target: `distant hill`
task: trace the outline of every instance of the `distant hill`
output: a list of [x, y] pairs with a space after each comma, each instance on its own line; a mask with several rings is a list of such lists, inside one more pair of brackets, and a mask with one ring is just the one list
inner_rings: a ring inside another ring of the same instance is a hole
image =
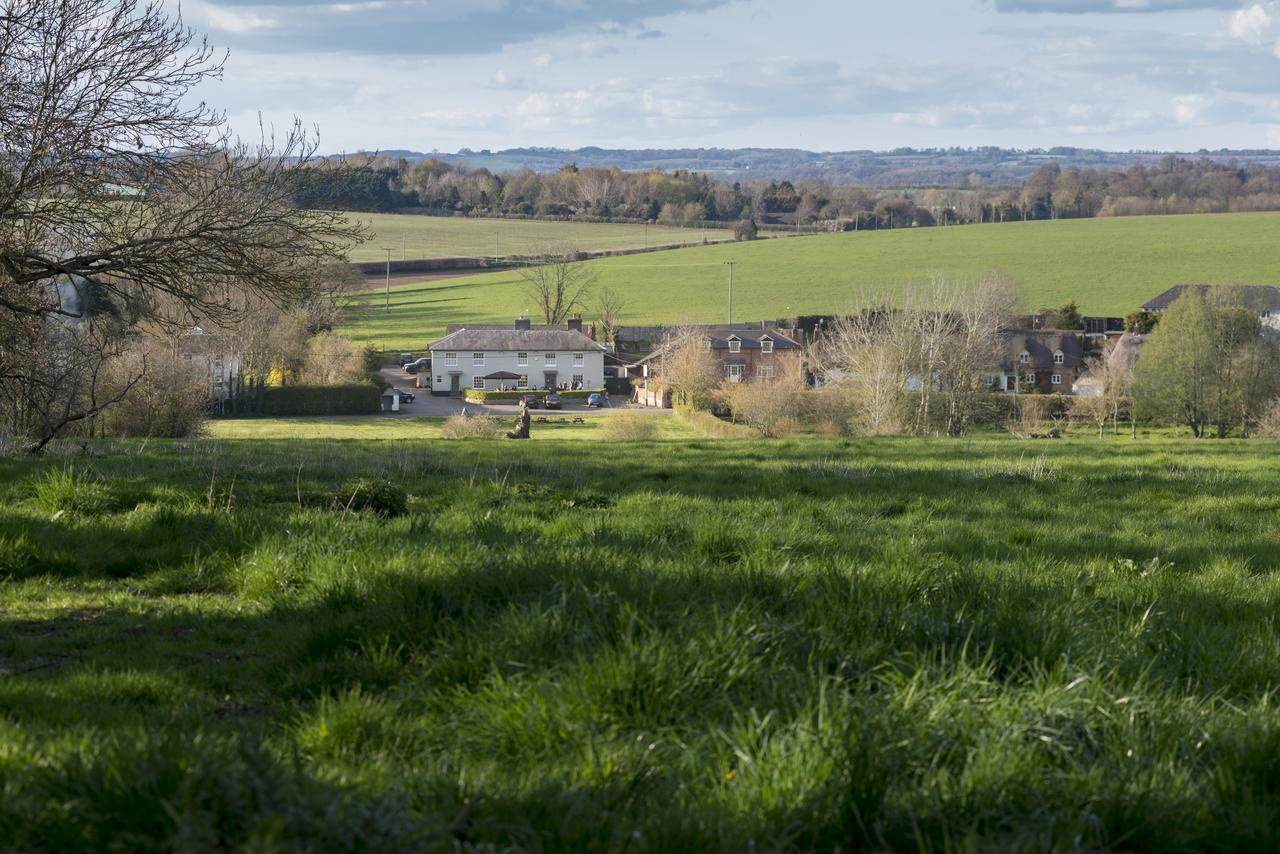
[[887, 187], [922, 187], [1017, 186], [1045, 162], [1055, 161], [1065, 168], [1123, 169], [1133, 165], [1153, 165], [1170, 154], [1193, 159], [1202, 157], [1221, 162], [1256, 163], [1280, 167], [1280, 150], [1227, 150], [1187, 152], [1114, 152], [1068, 147], [1023, 150], [998, 148], [900, 149], [881, 152], [865, 150], [834, 152], [814, 152], [797, 149], [607, 149], [588, 147], [571, 150], [533, 147], [498, 151], [462, 149], [452, 153], [393, 150], [377, 152], [384, 156], [418, 160], [430, 157], [496, 172], [509, 172], [524, 167], [542, 173], [554, 172], [566, 164], [603, 167], [616, 166], [624, 170], [683, 169], [709, 174], [724, 180], [768, 180], [820, 178], [836, 184]]

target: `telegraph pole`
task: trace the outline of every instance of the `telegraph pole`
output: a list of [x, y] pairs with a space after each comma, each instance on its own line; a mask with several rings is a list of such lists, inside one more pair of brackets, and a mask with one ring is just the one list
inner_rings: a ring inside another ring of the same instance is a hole
[[728, 281], [728, 322], [730, 326], [732, 323], [733, 290], [733, 277], [734, 267], [737, 262], [732, 260], [723, 262], [729, 268]]
[[394, 249], [387, 247], [383, 247], [387, 254], [385, 288], [386, 298], [385, 309], [388, 313], [390, 309], [390, 271], [391, 255]]

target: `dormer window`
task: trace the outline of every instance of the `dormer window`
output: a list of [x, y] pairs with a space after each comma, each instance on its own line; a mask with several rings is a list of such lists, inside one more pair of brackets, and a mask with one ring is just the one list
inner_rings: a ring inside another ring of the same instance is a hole
[[773, 352], [773, 339], [764, 336], [761, 340], [761, 353], [769, 353]]
[[1018, 359], [1019, 364], [1028, 364], [1030, 359], [1030, 355], [1028, 351], [1024, 351], [1019, 354]]
[[739, 353], [741, 350], [741, 340], [736, 337], [730, 337], [728, 340], [728, 348], [730, 353]]
[[1065, 360], [1065, 357], [1063, 352], [1059, 350], [1054, 352], [1053, 357], [1053, 363], [1059, 365], [1064, 364]]

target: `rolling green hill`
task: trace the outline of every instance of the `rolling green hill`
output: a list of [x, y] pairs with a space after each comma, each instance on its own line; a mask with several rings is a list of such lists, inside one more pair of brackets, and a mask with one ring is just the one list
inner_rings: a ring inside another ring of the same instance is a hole
[[[701, 247], [592, 261], [600, 282], [625, 295], [624, 321], [635, 323], [722, 321], [726, 316], [726, 261], [735, 260], [734, 319], [745, 320], [841, 311], [852, 303], [938, 271], [951, 276], [974, 276], [988, 270], [1000, 270], [1023, 284], [1029, 310], [1075, 298], [1085, 313], [1123, 315], [1178, 282], [1280, 283], [1280, 214], [1250, 214], [1070, 220], [838, 234]], [[503, 272], [394, 287], [390, 313], [381, 309], [381, 295], [355, 312], [345, 332], [386, 349], [422, 349], [451, 322], [501, 322], [533, 308], [523, 296], [518, 274]]]
[[370, 228], [371, 237], [349, 254], [353, 263], [386, 260], [386, 247], [392, 250], [392, 260], [465, 256], [520, 255], [536, 254], [549, 244], [566, 244], [581, 250], [611, 250], [661, 245], [684, 244], [732, 239], [732, 230], [724, 228], [686, 228], [662, 225], [650, 225], [446, 217], [395, 214], [355, 213], [350, 216]]

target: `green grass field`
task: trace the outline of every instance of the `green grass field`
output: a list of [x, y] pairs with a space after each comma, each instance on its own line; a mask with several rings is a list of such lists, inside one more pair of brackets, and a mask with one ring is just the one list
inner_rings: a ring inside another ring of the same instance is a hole
[[[0, 458], [0, 833], [11, 850], [683, 850], [1274, 850], [1280, 819], [1280, 628], [1280, 470], [1276, 443], [1072, 438], [1043, 444], [996, 436], [949, 440], [660, 441], [625, 443], [226, 438], [194, 440], [73, 443], [41, 460]], [[381, 476], [408, 495], [400, 515], [340, 510], [355, 476]]]
[[[417, 440], [442, 438], [443, 417], [410, 417], [390, 418], [373, 416], [345, 418], [256, 418], [213, 420], [207, 423], [204, 434], [213, 439], [382, 440]], [[582, 424], [572, 423], [572, 415], [543, 413], [534, 417], [546, 417], [552, 420], [545, 423], [536, 422], [532, 425], [531, 440], [599, 440], [609, 435], [604, 425], [614, 414], [588, 414]], [[697, 436], [683, 421], [672, 416], [640, 412], [635, 416], [650, 419], [654, 425], [654, 438], [661, 439], [691, 438]], [[500, 417], [504, 426], [514, 426], [514, 418]], [[561, 417], [569, 418], [569, 423], [559, 423]]]
[[562, 244], [585, 251], [634, 248], [732, 239], [731, 228], [681, 228], [655, 224], [651, 226], [626, 224], [567, 222], [362, 213], [352, 213], [350, 217], [370, 227], [371, 238], [350, 252], [352, 262], [386, 260], [386, 248], [392, 248], [392, 260], [453, 257], [529, 255], [540, 253], [547, 245]]
[[[703, 247], [593, 261], [602, 284], [626, 295], [625, 320], [633, 323], [722, 322], [726, 318], [727, 260], [735, 260], [734, 318], [744, 320], [838, 312], [859, 301], [937, 272], [964, 278], [999, 269], [1023, 284], [1030, 310], [1075, 299], [1085, 313], [1125, 315], [1176, 282], [1280, 283], [1280, 214], [1256, 214], [1070, 220], [838, 234]], [[376, 298], [355, 312], [345, 332], [387, 350], [420, 350], [442, 333], [447, 323], [508, 321], [530, 308], [516, 273], [504, 272], [394, 287], [389, 316]]]

